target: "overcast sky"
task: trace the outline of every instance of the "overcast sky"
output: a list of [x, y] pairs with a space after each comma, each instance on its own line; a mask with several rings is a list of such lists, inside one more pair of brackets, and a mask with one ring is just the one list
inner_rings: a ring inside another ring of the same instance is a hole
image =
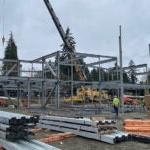
[[[122, 25], [123, 29], [123, 57], [124, 65], [127, 65], [130, 59], [134, 60], [136, 64], [145, 63], [149, 62], [148, 44], [150, 41], [150, 0], [51, 0], [54, 9], [62, 24], [65, 29], [69, 26], [76, 40], [77, 44], [77, 48], [76, 48], [78, 52], [86, 52], [96, 54], [118, 56], [118, 45], [119, 25]], [[1, 5], [3, 0], [0, 0], [0, 18], [4, 12], [5, 16], [5, 37], [8, 39], [10, 31], [12, 31], [14, 35], [15, 40], [18, 47], [18, 54], [20, 59], [33, 59], [60, 49], [60, 45], [62, 41], [54, 25], [44, 4], [43, 0], [5, 0], [5, 6]], [[0, 57], [3, 57], [4, 49], [0, 42]], [[2, 22], [0, 22], [0, 35], [2, 38]]]

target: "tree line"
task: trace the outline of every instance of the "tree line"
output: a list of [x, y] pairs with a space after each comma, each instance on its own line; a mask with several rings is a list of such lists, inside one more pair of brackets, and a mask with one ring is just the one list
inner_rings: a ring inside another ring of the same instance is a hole
[[[116, 80], [120, 78], [120, 76], [116, 73], [117, 67], [119, 71], [119, 66], [116, 65], [118, 64], [114, 64], [114, 68], [113, 66], [109, 71], [102, 68], [95, 68], [89, 69], [86, 65], [83, 59], [79, 59], [77, 62], [83, 66], [79, 68], [82, 70], [83, 70], [86, 75], [88, 81], [99, 81], [100, 78], [102, 82], [103, 81], [107, 81]], [[7, 45], [5, 49], [4, 59], [17, 60], [18, 60], [17, 47], [12, 33], [11, 32]], [[137, 83], [138, 79], [136, 76], [136, 69], [134, 68], [135, 64], [133, 60], [130, 60], [129, 64], [130, 68], [128, 71], [123, 71], [123, 79], [124, 83]], [[6, 71], [10, 70], [15, 64], [16, 64], [16, 67], [14, 67], [13, 71], [9, 73], [9, 76], [17, 76], [18, 74], [17, 64], [15, 62], [3, 62], [2, 69], [2, 74], [5, 75], [6, 75]], [[67, 80], [71, 79], [71, 66], [68, 66], [60, 65], [60, 75], [61, 79]], [[71, 58], [71, 51], [70, 54], [67, 50], [67, 46], [64, 44], [62, 44], [61, 47], [62, 47], [62, 51], [64, 52], [62, 56], [60, 56], [60, 61], [70, 60]], [[76, 42], [75, 42], [74, 38], [70, 32], [69, 27], [66, 32], [66, 39], [67, 37], [69, 41], [74, 50], [75, 50], [75, 46]], [[73, 67], [73, 79], [76, 80], [80, 80], [80, 78], [74, 66]], [[53, 75], [49, 72], [46, 72], [46, 77], [50, 78]], [[56, 57], [55, 65], [57, 66], [57, 59]], [[46, 70], [47, 68], [45, 67], [44, 69]], [[73, 51], [72, 54], [74, 53]], [[37, 76], [39, 75], [34, 75]], [[99, 73], [100, 71], [100, 75]]]

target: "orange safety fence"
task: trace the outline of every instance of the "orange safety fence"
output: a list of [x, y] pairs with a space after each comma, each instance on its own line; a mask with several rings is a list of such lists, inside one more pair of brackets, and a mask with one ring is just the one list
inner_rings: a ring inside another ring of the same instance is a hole
[[67, 138], [70, 138], [76, 136], [74, 134], [70, 132], [68, 132], [64, 133], [52, 134], [45, 138], [39, 140], [42, 142], [45, 143], [50, 143], [63, 140]]

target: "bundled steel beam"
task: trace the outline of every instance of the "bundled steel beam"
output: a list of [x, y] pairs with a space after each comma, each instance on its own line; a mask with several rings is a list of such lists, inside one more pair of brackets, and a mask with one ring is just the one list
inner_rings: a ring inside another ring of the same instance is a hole
[[95, 121], [85, 118], [78, 118], [80, 119], [75, 118], [71, 118], [52, 116], [41, 116], [39, 122], [38, 127], [42, 128], [46, 128], [52, 130], [63, 132], [71, 132], [74, 134], [84, 137], [101, 141], [108, 143], [113, 144], [123, 141], [127, 140], [128, 138], [128, 134], [122, 132], [118, 132], [116, 127], [114, 126], [115, 122], [116, 121], [111, 120]]
[[133, 141], [136, 141], [146, 143], [150, 143], [150, 136], [145, 136], [132, 134], [131, 137]]
[[100, 124], [115, 124], [115, 121], [113, 120], [109, 120], [95, 121], [90, 120], [92, 119], [84, 118], [69, 118], [65, 117], [51, 116], [40, 116], [40, 120], [44, 120], [57, 121], [69, 123], [73, 123], [82, 125], [91, 126], [96, 126]]
[[13, 141], [13, 142], [1, 139], [0, 140], [0, 145], [3, 145], [1, 146], [8, 150], [58, 150], [60, 149], [51, 146], [47, 144], [45, 144], [41, 142], [34, 140], [25, 140]]
[[29, 129], [35, 126], [38, 121], [38, 117], [33, 117], [26, 115], [14, 113], [8, 112], [0, 111], [0, 138], [12, 140], [15, 140], [27, 138], [33, 135], [34, 135]]

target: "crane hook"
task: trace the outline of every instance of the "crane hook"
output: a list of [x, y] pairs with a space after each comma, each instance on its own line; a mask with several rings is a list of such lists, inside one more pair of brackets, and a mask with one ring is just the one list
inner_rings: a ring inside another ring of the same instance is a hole
[[4, 47], [5, 42], [5, 38], [3, 34], [2, 41]]

